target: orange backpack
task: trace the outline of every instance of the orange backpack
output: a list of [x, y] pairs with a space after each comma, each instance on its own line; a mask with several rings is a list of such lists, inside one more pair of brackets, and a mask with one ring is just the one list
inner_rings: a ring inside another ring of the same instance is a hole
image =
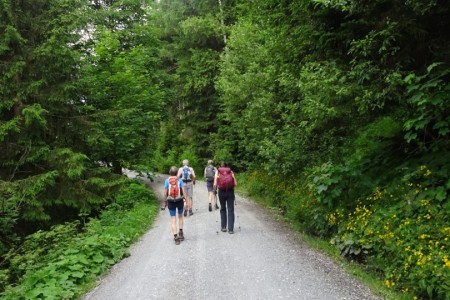
[[172, 176], [168, 178], [168, 184], [169, 184], [167, 200], [170, 201], [177, 201], [182, 199], [182, 189], [180, 188], [180, 184], [178, 179], [176, 176]]

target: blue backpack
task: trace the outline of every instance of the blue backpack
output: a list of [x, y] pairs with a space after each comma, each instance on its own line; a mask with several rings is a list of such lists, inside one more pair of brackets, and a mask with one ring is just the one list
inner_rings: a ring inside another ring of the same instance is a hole
[[190, 172], [190, 167], [186, 166], [184, 166], [182, 170], [182, 177], [183, 181], [190, 181], [192, 180], [191, 176], [192, 178], [191, 170]]

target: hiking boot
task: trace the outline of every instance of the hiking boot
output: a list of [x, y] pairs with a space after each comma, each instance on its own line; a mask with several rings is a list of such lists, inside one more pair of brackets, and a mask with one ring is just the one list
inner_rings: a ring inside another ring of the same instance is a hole
[[179, 231], [178, 236], [178, 237], [180, 241], [184, 241], [184, 236], [183, 231]]
[[189, 210], [189, 216], [192, 216], [193, 214], [192, 210]]
[[180, 238], [179, 237], [175, 237], [174, 240], [176, 245], [179, 245], [180, 243]]
[[183, 213], [186, 218], [187, 215], [187, 210], [184, 210], [184, 213]]
[[210, 202], [209, 204], [209, 210], [211, 213], [212, 210], [212, 206]]
[[226, 232], [227, 231], [225, 227], [222, 227], [221, 230], [222, 232]]
[[215, 207], [216, 210], [220, 208], [219, 207], [216, 202]]
[[234, 231], [233, 230], [229, 230], [228, 233], [230, 234], [234, 234]]

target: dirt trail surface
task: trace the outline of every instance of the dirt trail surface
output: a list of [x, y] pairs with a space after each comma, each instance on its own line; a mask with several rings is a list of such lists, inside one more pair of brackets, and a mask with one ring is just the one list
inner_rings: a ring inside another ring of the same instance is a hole
[[[220, 232], [219, 210], [208, 211], [206, 186], [204, 182], [197, 182], [194, 191], [194, 215], [185, 219], [185, 240], [179, 245], [175, 245], [170, 228], [170, 219], [168, 210], [160, 212], [153, 226], [130, 250], [131, 255], [113, 267], [109, 274], [102, 279], [98, 286], [85, 296], [86, 300], [100, 299], [104, 300], [173, 299], [319, 299], [382, 299], [373, 295], [367, 288], [344, 272], [339, 266], [326, 256], [309, 248], [297, 239], [292, 231], [276, 220], [261, 207], [250, 200], [237, 196], [235, 234]], [[161, 198], [164, 177], [157, 177], [153, 182], [143, 179]]]

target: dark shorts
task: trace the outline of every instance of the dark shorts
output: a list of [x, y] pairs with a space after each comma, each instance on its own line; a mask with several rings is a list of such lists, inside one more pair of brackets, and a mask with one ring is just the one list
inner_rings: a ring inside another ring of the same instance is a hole
[[183, 214], [184, 203], [183, 199], [181, 199], [175, 202], [171, 201], [167, 201], [168, 205], [168, 209], [171, 217], [175, 217], [176, 215], [176, 211], [178, 208], [178, 214]]
[[206, 184], [208, 192], [212, 192], [213, 190], [213, 183], [215, 182], [211, 181], [206, 181]]

